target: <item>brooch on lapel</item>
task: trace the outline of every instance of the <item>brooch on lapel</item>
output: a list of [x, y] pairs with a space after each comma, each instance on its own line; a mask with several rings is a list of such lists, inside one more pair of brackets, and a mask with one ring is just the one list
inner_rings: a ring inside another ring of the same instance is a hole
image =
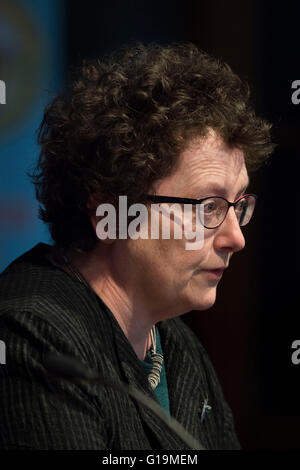
[[201, 411], [200, 420], [201, 424], [203, 422], [205, 417], [207, 413], [207, 412], [211, 411], [212, 407], [208, 404], [208, 398], [207, 396], [204, 400], [202, 408], [203, 409], [199, 408], [199, 412]]

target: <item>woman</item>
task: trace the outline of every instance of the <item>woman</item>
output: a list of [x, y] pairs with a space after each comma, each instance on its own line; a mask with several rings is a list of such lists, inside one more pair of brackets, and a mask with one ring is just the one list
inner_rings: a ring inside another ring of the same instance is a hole
[[[1, 441], [1, 448], [63, 449], [188, 449], [186, 443], [142, 403], [114, 388], [93, 385], [88, 381], [76, 383], [48, 373], [43, 357], [49, 353], [77, 358], [104, 379], [133, 386], [160, 404], [168, 416], [172, 416], [207, 449], [240, 449], [231, 411], [225, 400], [213, 367], [199, 340], [179, 317], [188, 311], [209, 309], [215, 302], [217, 285], [233, 254], [246, 245], [241, 228], [250, 221], [255, 205], [255, 195], [245, 193], [249, 182], [248, 172], [265, 160], [273, 148], [270, 138], [270, 125], [257, 117], [250, 105], [248, 88], [227, 66], [189, 44], [166, 46], [140, 44], [120, 51], [105, 61], [82, 65], [77, 78], [66, 93], [48, 105], [39, 132], [41, 153], [35, 174], [31, 175], [41, 204], [40, 217], [48, 224], [54, 245], [39, 244], [16, 260], [3, 273], [0, 278], [1, 310], [0, 336], [7, 346], [8, 363], [1, 369], [2, 405], [5, 409], [3, 425], [7, 430]], [[186, 241], [191, 239], [184, 218], [177, 219], [183, 209], [191, 208], [190, 229], [197, 228], [202, 235], [197, 246], [186, 249]], [[138, 203], [143, 215], [133, 235], [129, 228]], [[153, 235], [168, 218], [171, 236]], [[150, 205], [166, 204], [154, 224]], [[105, 213], [112, 207], [117, 217], [104, 224]], [[181, 238], [175, 236], [176, 225], [183, 229]], [[171, 204], [177, 204], [173, 213], [166, 211]], [[126, 212], [119, 196], [126, 196]], [[108, 229], [111, 222], [116, 222], [113, 232]], [[124, 232], [124, 215], [128, 230]]]

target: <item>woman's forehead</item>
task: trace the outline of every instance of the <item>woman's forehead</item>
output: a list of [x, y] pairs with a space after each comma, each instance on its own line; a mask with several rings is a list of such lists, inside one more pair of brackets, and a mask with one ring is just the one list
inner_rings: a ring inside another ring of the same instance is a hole
[[217, 135], [212, 135], [194, 141], [181, 152], [179, 164], [176, 170], [169, 176], [160, 181], [156, 188], [157, 193], [163, 194], [162, 191], [167, 195], [174, 194], [186, 194], [187, 189], [194, 192], [194, 191], [214, 189], [221, 191], [226, 192], [234, 186], [237, 190], [248, 187], [249, 179], [242, 150], [228, 147]]

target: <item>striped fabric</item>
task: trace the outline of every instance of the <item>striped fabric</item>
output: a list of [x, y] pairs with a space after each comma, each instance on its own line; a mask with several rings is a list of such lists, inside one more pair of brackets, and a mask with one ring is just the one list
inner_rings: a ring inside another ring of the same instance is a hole
[[[187, 445], [149, 410], [132, 398], [111, 388], [86, 383], [74, 384], [56, 377], [47, 372], [43, 365], [43, 354], [49, 352], [76, 356], [91, 369], [96, 369], [101, 376], [130, 384], [158, 402], [157, 398], [148, 384], [146, 375], [135, 352], [112, 313], [92, 290], [49, 262], [45, 256], [51, 246], [40, 243], [12, 263], [0, 276], [0, 339], [6, 343], [6, 364], [0, 365], [0, 449], [97, 449], [152, 450], [167, 449], [188, 450]], [[164, 356], [170, 403], [170, 413], [196, 438], [208, 449], [239, 449], [240, 445], [235, 433], [231, 410], [224, 399], [221, 388], [208, 356], [196, 336], [178, 317], [157, 323]], [[200, 422], [203, 401], [206, 397], [211, 409]]]

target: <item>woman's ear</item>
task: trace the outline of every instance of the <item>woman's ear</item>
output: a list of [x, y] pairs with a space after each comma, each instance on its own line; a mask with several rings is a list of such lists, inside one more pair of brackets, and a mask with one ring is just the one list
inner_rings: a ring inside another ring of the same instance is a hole
[[94, 194], [90, 196], [86, 205], [88, 216], [90, 220], [94, 231], [96, 231], [97, 220], [96, 219], [96, 211], [98, 206], [100, 202], [100, 200], [97, 196], [97, 195]]
[[100, 238], [97, 233], [97, 227], [98, 223], [106, 216], [97, 216], [96, 214], [98, 206], [103, 202], [103, 197], [102, 195], [98, 193], [99, 194], [94, 194], [90, 196], [86, 206], [89, 219], [92, 225], [93, 229], [100, 241], [106, 244], [112, 244], [116, 241], [116, 237], [114, 238], [107, 236], [107, 238]]

